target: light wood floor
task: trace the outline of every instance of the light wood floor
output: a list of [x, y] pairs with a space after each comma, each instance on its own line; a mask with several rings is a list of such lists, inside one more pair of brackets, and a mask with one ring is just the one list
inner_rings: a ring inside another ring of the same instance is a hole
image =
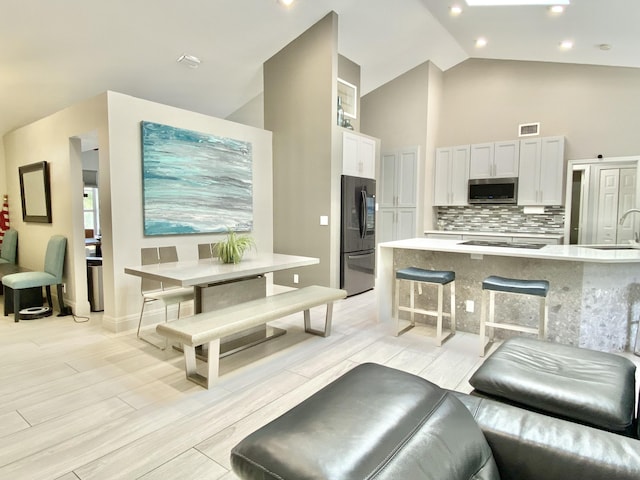
[[[92, 479], [235, 479], [229, 464], [229, 450], [246, 435], [283, 413], [359, 363], [376, 362], [417, 374], [447, 388], [470, 392], [467, 380], [483, 360], [478, 357], [478, 336], [461, 332], [439, 349], [433, 345], [426, 328], [416, 328], [396, 339], [384, 325], [376, 324], [376, 292], [369, 292], [337, 303], [334, 310], [334, 327], [331, 337], [323, 338], [304, 334], [301, 313], [273, 323], [288, 329], [287, 335], [221, 360], [221, 380], [209, 391], [185, 380], [181, 354], [172, 350], [162, 352], [136, 339], [135, 333], [111, 334], [101, 329], [99, 313], [87, 323], [75, 323], [72, 317], [58, 317], [14, 323], [12, 316], [0, 318], [0, 479], [59, 479], [63, 480]], [[313, 310], [313, 319], [319, 322], [325, 310]]]

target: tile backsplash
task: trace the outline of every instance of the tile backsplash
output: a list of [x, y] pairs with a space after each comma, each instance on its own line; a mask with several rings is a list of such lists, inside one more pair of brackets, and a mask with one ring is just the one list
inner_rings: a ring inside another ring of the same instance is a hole
[[471, 205], [469, 206], [445, 207], [437, 207], [436, 229], [450, 231], [474, 231], [547, 234], [564, 234], [564, 220], [565, 208], [560, 206], [544, 207], [544, 214], [524, 214], [524, 207], [509, 205]]

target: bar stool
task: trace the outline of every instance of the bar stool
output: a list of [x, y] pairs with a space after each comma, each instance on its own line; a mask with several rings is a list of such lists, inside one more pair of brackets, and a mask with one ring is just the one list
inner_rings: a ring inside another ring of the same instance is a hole
[[[549, 288], [549, 282], [545, 280], [529, 280], [513, 279], [496, 276], [489, 276], [483, 281], [482, 286], [483, 292], [482, 296], [480, 330], [480, 357], [484, 356], [487, 345], [493, 342], [494, 331], [496, 328], [528, 333], [537, 334], [539, 339], [544, 339], [547, 326], [548, 314], [547, 296]], [[512, 294], [527, 295], [531, 295], [540, 297], [539, 323], [537, 328], [530, 327], [508, 323], [499, 323], [495, 321], [495, 296], [496, 292]], [[489, 321], [486, 321], [486, 306], [487, 294], [489, 297]], [[489, 335], [489, 341], [485, 342], [485, 327], [491, 327]]]
[[[444, 341], [455, 333], [455, 272], [447, 271], [426, 270], [414, 267], [409, 268], [401, 269], [396, 271], [396, 279], [393, 315], [396, 323], [396, 336], [414, 327], [415, 325], [415, 313], [437, 317], [436, 345], [441, 346]], [[417, 283], [420, 296], [422, 293], [422, 284], [438, 286], [438, 306], [437, 310], [427, 310], [415, 308], [415, 284]], [[410, 306], [400, 306], [400, 289], [402, 281], [410, 281]], [[446, 284], [450, 285], [450, 313], [443, 313], [444, 287]], [[399, 314], [400, 311], [411, 312], [411, 317], [410, 324], [401, 330]], [[445, 316], [450, 318], [450, 330], [443, 333], [443, 328], [442, 321]]]

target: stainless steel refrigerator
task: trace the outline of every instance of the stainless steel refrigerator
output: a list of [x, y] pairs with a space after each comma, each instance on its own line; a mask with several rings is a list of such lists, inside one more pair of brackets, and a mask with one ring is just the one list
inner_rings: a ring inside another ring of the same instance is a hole
[[375, 278], [375, 197], [376, 182], [372, 179], [343, 175], [341, 183], [341, 252], [340, 287], [346, 290], [349, 296], [373, 289]]

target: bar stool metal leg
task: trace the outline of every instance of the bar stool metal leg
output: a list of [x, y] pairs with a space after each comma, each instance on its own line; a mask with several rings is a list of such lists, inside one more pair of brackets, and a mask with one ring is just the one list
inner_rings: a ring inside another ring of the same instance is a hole
[[485, 354], [486, 343], [485, 338], [486, 312], [486, 307], [488, 291], [483, 289], [482, 293], [481, 304], [481, 311], [480, 330], [479, 334], [480, 336], [480, 355], [482, 358]]
[[[433, 316], [437, 317], [436, 332], [436, 343], [439, 347], [444, 341], [455, 333], [455, 273], [450, 271], [441, 271], [427, 270], [412, 267], [396, 271], [393, 313], [396, 336], [416, 326], [415, 314]], [[422, 296], [423, 285], [432, 285], [437, 288], [437, 310], [428, 310], [416, 307], [416, 285], [418, 289], [418, 294]], [[402, 284], [401, 280], [407, 281], [409, 285], [409, 306], [400, 305], [400, 289]], [[451, 312], [443, 312], [444, 302], [444, 285], [450, 285], [451, 303]], [[400, 312], [410, 312], [410, 318], [409, 325], [404, 328], [400, 327]], [[451, 325], [449, 331], [445, 331], [443, 324], [444, 317], [449, 317]]]
[[451, 307], [450, 314], [450, 329], [453, 334], [456, 330], [456, 316], [455, 312], [456, 308], [455, 283], [455, 280], [450, 283], [450, 309]]
[[[480, 357], [484, 356], [487, 344], [493, 342], [496, 329], [503, 329], [537, 335], [539, 339], [544, 340], [547, 334], [548, 324], [548, 305], [547, 298], [549, 287], [549, 282], [545, 280], [525, 280], [505, 278], [494, 276], [490, 276], [482, 282], [482, 300], [480, 326]], [[507, 323], [497, 322], [495, 318], [495, 293], [511, 295], [524, 295], [540, 297], [538, 327], [531, 327], [515, 323]], [[488, 299], [489, 318], [486, 317], [487, 295]], [[488, 334], [489, 342], [486, 342], [486, 328], [490, 329]]]

